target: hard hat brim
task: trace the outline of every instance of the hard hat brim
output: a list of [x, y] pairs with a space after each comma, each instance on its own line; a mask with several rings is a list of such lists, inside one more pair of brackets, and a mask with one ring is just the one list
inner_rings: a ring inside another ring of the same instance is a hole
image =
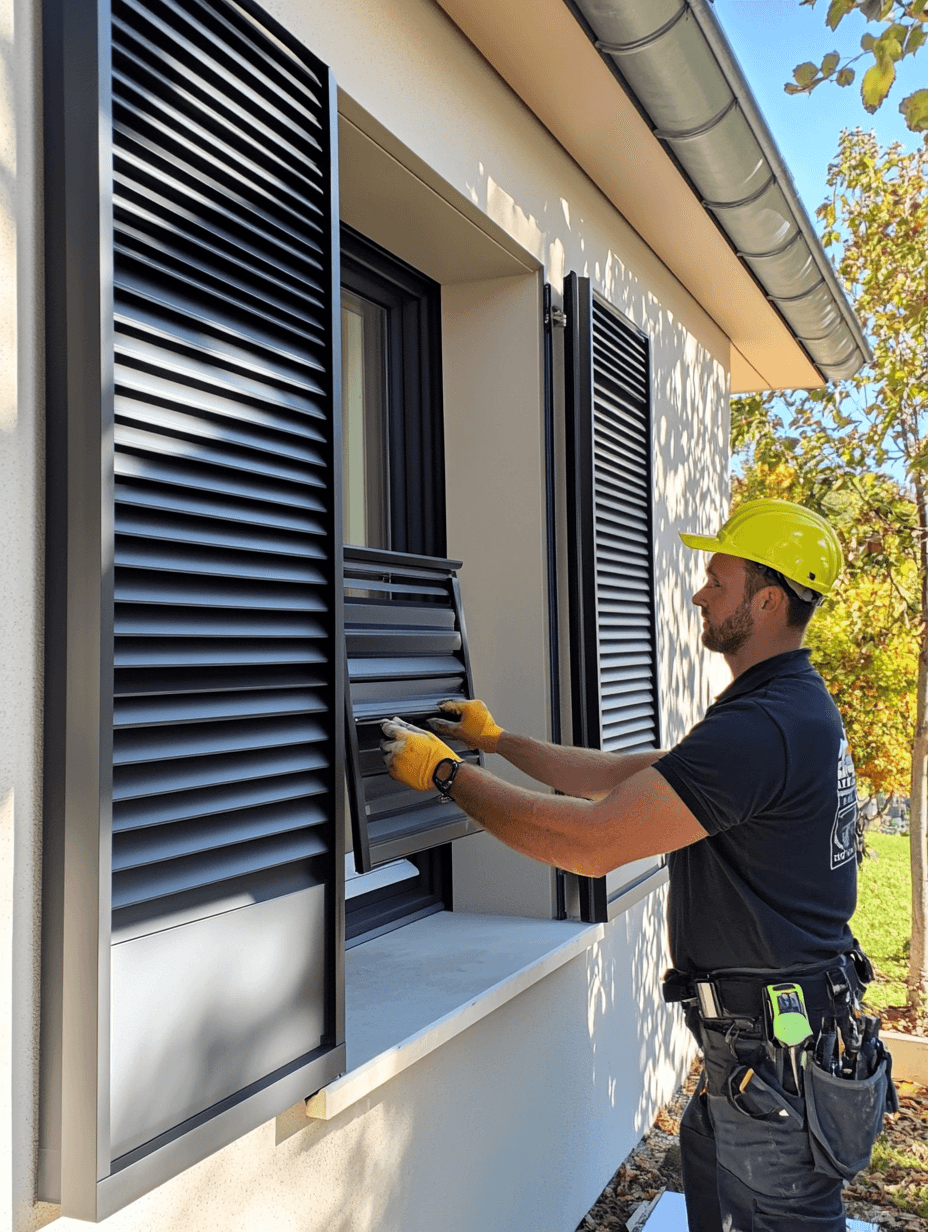
[[717, 552], [725, 550], [720, 540], [717, 536], [702, 536], [689, 533], [679, 532], [679, 537], [686, 546], [693, 549], [711, 552]]

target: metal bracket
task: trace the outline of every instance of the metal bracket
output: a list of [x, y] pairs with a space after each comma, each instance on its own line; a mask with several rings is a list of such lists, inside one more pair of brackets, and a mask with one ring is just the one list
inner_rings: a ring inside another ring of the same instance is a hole
[[545, 317], [545, 326], [552, 326], [562, 328], [566, 328], [567, 324], [567, 318], [566, 314], [562, 309], [555, 307], [551, 307]]

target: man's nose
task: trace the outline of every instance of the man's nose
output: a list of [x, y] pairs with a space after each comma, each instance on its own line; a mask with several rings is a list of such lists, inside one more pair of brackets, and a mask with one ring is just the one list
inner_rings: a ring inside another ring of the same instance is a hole
[[698, 607], [703, 607], [703, 595], [705, 588], [703, 587], [692, 596], [691, 602]]

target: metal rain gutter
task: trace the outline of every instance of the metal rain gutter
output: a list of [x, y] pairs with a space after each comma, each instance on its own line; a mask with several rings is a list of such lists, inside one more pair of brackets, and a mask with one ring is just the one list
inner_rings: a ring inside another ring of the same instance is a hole
[[794, 186], [792, 178], [723, 31], [707, 0], [566, 0], [581, 15], [598, 50], [628, 88], [651, 123], [659, 140], [668, 148], [731, 243], [827, 382], [848, 378], [873, 358], [868, 341]]

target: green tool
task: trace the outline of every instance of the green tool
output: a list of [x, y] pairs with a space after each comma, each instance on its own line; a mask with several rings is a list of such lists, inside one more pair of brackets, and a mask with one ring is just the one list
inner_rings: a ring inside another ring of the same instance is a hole
[[769, 1031], [772, 1039], [789, 1051], [797, 1094], [800, 1090], [797, 1058], [800, 1048], [814, 1035], [806, 1013], [802, 988], [795, 984], [786, 983], [766, 986]]

